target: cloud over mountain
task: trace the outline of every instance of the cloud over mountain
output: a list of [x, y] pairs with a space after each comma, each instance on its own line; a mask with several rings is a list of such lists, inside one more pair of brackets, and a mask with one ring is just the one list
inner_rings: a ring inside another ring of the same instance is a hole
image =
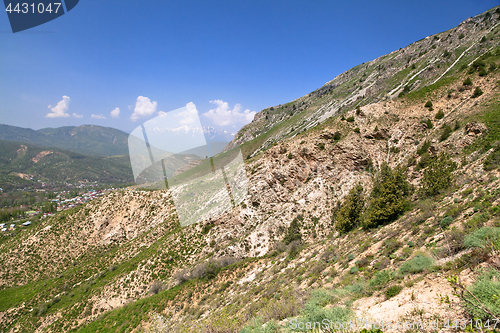
[[52, 107], [52, 104], [47, 107], [53, 111], [48, 113], [45, 117], [49, 118], [53, 118], [70, 117], [70, 114], [66, 113], [67, 109], [68, 110], [70, 99], [71, 98], [65, 95], [64, 95], [62, 100], [58, 102], [56, 106]]
[[227, 102], [220, 100], [214, 100], [209, 102], [216, 105], [216, 109], [211, 109], [207, 112], [202, 115], [212, 120], [215, 125], [222, 126], [232, 125], [239, 124], [244, 124], [248, 123], [252, 121], [256, 113], [255, 111], [251, 111], [248, 109], [242, 111], [242, 106], [237, 103], [231, 110]]
[[156, 110], [157, 106], [157, 102], [155, 101], [152, 102], [148, 97], [140, 96], [138, 96], [137, 99], [135, 106], [134, 111], [130, 118], [133, 121], [135, 121], [141, 117], [149, 116], [153, 114]]
[[120, 113], [120, 109], [117, 107], [113, 110], [112, 110], [110, 114], [112, 118], [118, 118]]

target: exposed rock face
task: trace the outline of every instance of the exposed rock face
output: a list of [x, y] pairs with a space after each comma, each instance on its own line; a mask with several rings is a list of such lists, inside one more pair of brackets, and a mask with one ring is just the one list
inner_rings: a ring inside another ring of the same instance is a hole
[[487, 130], [487, 127], [483, 124], [475, 122], [470, 123], [466, 124], [465, 128], [466, 132], [469, 136], [479, 136], [483, 135]]
[[[285, 138], [292, 137], [327, 120], [331, 116], [362, 106], [358, 114], [361, 118], [365, 112], [363, 106], [382, 101], [386, 101], [430, 85], [447, 75], [460, 73], [460, 63], [466, 60], [465, 64], [469, 64], [490, 49], [494, 48], [495, 42], [480, 42], [484, 36], [493, 37], [498, 28], [499, 17], [497, 13], [487, 17], [479, 15], [463, 22], [456, 28], [436, 35], [427, 37], [406, 47], [355, 67], [339, 75], [316, 90], [289, 103], [268, 108], [256, 114], [253, 121], [242, 128], [224, 150], [229, 150], [255, 139], [251, 147], [245, 147], [244, 156], [254, 156]], [[376, 133], [368, 132], [367, 137], [382, 140], [387, 137], [383, 131]], [[460, 91], [472, 91], [470, 86], [460, 86]], [[449, 91], [450, 98], [458, 98], [457, 93]], [[451, 50], [463, 50], [460, 54]]]
[[54, 152], [50, 151], [42, 151], [33, 158], [31, 159], [34, 163], [38, 163], [41, 159], [48, 155], [52, 154]]
[[369, 139], [385, 140], [389, 138], [389, 131], [386, 129], [380, 129], [382, 130], [375, 131], [371, 133], [365, 134], [365, 137]]

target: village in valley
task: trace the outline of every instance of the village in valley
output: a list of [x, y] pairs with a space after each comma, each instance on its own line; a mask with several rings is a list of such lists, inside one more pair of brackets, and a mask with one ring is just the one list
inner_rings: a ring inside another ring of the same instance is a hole
[[[17, 207], [9, 209], [2, 209], [3, 213], [0, 225], [0, 237], [11, 235], [15, 232], [31, 226], [37, 222], [53, 215], [61, 211], [67, 210], [91, 201], [96, 198], [115, 190], [115, 187], [106, 188], [102, 188], [96, 183], [90, 184], [82, 184], [78, 185], [66, 184], [69, 189], [57, 191], [54, 188], [45, 190], [34, 190], [38, 198], [42, 192], [45, 196], [44, 199], [50, 198], [49, 200], [26, 205], [21, 204]], [[0, 200], [7, 194], [3, 192], [0, 196]], [[31, 193], [30, 189], [24, 189], [24, 192]], [[43, 183], [44, 188], [47, 184]]]

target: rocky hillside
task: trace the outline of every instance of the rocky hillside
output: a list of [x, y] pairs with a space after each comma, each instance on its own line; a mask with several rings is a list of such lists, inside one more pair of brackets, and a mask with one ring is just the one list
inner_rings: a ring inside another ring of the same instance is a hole
[[[350, 321], [437, 323], [439, 330], [429, 326], [414, 331], [454, 332], [453, 325], [477, 325], [473, 318], [482, 318], [482, 323], [500, 316], [497, 299], [500, 294], [500, 69], [500, 30], [497, 25], [500, 10], [495, 9], [468, 20], [455, 29], [408, 46], [428, 45], [430, 54], [447, 38], [450, 56], [459, 61], [441, 78], [433, 83], [449, 67], [432, 62], [433, 74], [412, 77], [412, 59], [400, 78], [378, 91], [375, 84], [365, 98], [342, 105], [337, 89], [375, 79], [363, 64], [325, 85], [337, 88], [319, 90], [286, 106], [265, 110], [241, 134], [250, 133], [241, 148], [251, 156], [246, 162], [249, 192], [243, 203], [216, 218], [181, 228], [169, 192], [134, 189], [114, 192], [75, 209], [62, 212], [16, 233], [4, 232], [0, 239], [0, 327], [6, 332], [279, 332], [308, 331], [307, 323], [341, 323]], [[386, 61], [385, 72], [400, 73], [402, 69], [390, 59], [407, 62], [403, 49], [375, 61]], [[469, 40], [469, 53], [450, 48]], [[266, 116], [273, 127], [255, 138], [257, 132], [264, 129]], [[384, 326], [382, 332], [411, 331], [407, 329]], [[290, 131], [285, 127], [304, 121], [304, 126]], [[390, 92], [399, 86], [405, 93]], [[339, 83], [351, 74], [355, 79]], [[366, 81], [358, 82], [365, 72]]]
[[339, 75], [318, 89], [287, 104], [270, 107], [259, 112], [251, 123], [243, 127], [235, 136], [232, 142], [226, 147], [226, 151], [240, 145], [245, 156], [254, 156], [264, 151], [277, 142], [296, 135], [325, 121], [330, 117], [354, 108], [392, 99], [400, 95], [419, 90], [432, 84], [445, 82], [454, 75], [462, 71], [481, 55], [498, 45], [498, 7], [475, 17], [467, 19], [455, 28], [423, 39], [391, 53], [357, 66]]

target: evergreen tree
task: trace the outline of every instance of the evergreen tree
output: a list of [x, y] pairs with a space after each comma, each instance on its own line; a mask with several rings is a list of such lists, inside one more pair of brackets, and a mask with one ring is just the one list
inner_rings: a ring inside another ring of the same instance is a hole
[[346, 198], [343, 204], [339, 210], [335, 215], [336, 220], [335, 224], [335, 228], [341, 233], [345, 233], [351, 230], [355, 227], [359, 225], [362, 211], [364, 204], [363, 186], [361, 184], [357, 184], [349, 193]]
[[441, 153], [437, 158], [433, 159], [429, 166], [425, 171], [422, 180], [422, 189], [423, 194], [429, 196], [433, 196], [438, 194], [447, 189], [452, 185], [454, 178], [452, 173], [457, 167], [456, 163], [451, 160], [449, 156], [445, 153]]
[[284, 244], [288, 245], [294, 241], [299, 240], [297, 241], [302, 241], [302, 236], [300, 230], [302, 217], [298, 216], [293, 219], [291, 223], [283, 240]]
[[403, 169], [399, 167], [393, 170], [384, 162], [375, 180], [373, 189], [370, 196], [369, 205], [364, 216], [362, 224], [364, 228], [370, 228], [389, 223], [397, 219], [399, 215], [403, 213], [408, 208], [409, 204], [408, 197], [410, 193], [410, 185], [407, 180]]

